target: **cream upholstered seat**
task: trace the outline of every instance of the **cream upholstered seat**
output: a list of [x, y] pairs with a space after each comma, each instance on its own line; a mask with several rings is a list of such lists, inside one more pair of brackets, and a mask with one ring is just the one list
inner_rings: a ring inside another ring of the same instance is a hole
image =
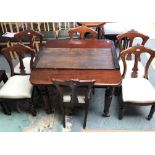
[[[27, 53], [27, 52], [31, 54], [31, 61], [30, 59], [31, 64], [34, 57], [34, 49], [33, 49], [22, 44], [19, 43], [12, 46], [2, 49], [2, 53], [5, 57], [10, 67], [11, 71], [11, 76], [7, 81], [2, 87], [0, 90], [0, 99], [1, 103], [5, 108], [6, 114], [11, 114], [11, 112], [9, 109], [8, 103], [12, 101], [11, 100], [17, 101], [17, 100], [21, 101], [21, 104], [23, 101], [27, 101], [29, 104], [30, 110], [32, 115], [35, 116], [36, 116], [36, 112], [34, 108], [33, 101], [33, 87], [31, 83], [30, 82], [30, 75], [25, 75], [25, 73], [23, 59], [22, 59], [25, 52]], [[18, 72], [22, 75], [15, 75], [14, 73], [14, 69], [12, 61], [10, 54], [10, 51], [15, 51], [17, 54], [19, 58], [20, 66], [20, 71]]]
[[0, 90], [0, 98], [16, 99], [27, 98], [31, 98], [32, 94], [32, 91], [33, 87], [29, 80], [30, 76], [28, 75], [17, 75], [10, 77], [3, 87]]
[[[152, 118], [155, 110], [155, 89], [152, 85], [148, 79], [148, 70], [151, 63], [155, 56], [155, 51], [145, 47], [143, 45], [139, 46], [134, 46], [122, 51], [120, 54], [120, 58], [122, 59], [124, 69], [123, 71], [122, 78], [123, 76], [122, 83], [122, 99], [119, 116], [119, 119], [122, 119], [127, 106], [129, 105], [132, 106], [134, 105], [139, 106], [152, 106], [149, 114], [148, 117], [149, 121]], [[141, 54], [145, 53], [146, 53], [150, 55], [149, 59], [148, 60], [145, 65], [145, 67], [144, 76], [142, 77], [137, 76], [138, 72], [137, 71], [139, 66], [138, 65], [138, 61], [140, 57]], [[128, 63], [126, 63], [126, 56], [133, 54], [135, 57], [134, 66], [132, 67], [133, 69], [133, 73], [131, 77], [126, 77], [127, 70], [128, 66]]]
[[[69, 95], [64, 95], [63, 98], [63, 102], [71, 102], [71, 96]], [[78, 102], [79, 103], [85, 103], [85, 96], [77, 96]]]
[[123, 102], [127, 102], [142, 103], [140, 104], [146, 103], [150, 103], [155, 102], [155, 89], [149, 81], [150, 80], [148, 80], [144, 78], [124, 78], [122, 81], [122, 96]]

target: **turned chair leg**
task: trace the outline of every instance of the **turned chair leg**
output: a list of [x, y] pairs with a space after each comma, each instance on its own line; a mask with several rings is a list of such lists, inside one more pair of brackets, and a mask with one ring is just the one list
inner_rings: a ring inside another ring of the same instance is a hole
[[89, 105], [86, 105], [85, 112], [84, 121], [83, 125], [83, 129], [87, 128], [86, 127], [87, 117], [88, 113], [88, 109]]
[[66, 127], [65, 118], [65, 111], [64, 104], [63, 106], [61, 102], [60, 105], [60, 107], [63, 118], [63, 127], [65, 128]]
[[121, 93], [121, 87], [116, 87], [114, 90], [114, 94], [115, 96], [119, 96]]
[[155, 109], [155, 105], [152, 105], [150, 112], [148, 116], [148, 120], [151, 120], [153, 116]]
[[122, 103], [119, 114], [119, 120], [123, 120], [122, 119], [126, 110], [126, 105], [122, 105], [124, 104]]
[[30, 107], [30, 111], [32, 115], [32, 116], [36, 116], [37, 114], [37, 113], [34, 107], [33, 102], [34, 101], [30, 101], [29, 103]]

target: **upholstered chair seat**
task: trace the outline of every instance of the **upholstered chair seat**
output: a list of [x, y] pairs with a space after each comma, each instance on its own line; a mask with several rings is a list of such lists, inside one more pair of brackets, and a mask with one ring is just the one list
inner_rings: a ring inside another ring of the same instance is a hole
[[31, 98], [32, 94], [32, 91], [33, 87], [29, 80], [30, 76], [28, 75], [22, 76], [24, 75], [17, 75], [10, 77], [3, 87], [0, 90], [0, 98], [15, 99], [27, 98]]
[[[63, 98], [63, 102], [70, 102], [71, 100], [71, 96], [69, 95], [64, 95]], [[85, 96], [77, 96], [78, 102], [79, 103], [85, 103]]]
[[[150, 112], [148, 116], [148, 120], [150, 120], [153, 116], [155, 109], [155, 88], [154, 88], [149, 80], [149, 76], [148, 75], [149, 71], [149, 67], [152, 61], [155, 57], [155, 51], [149, 48], [147, 48], [142, 45], [137, 45], [121, 51], [120, 56], [121, 59], [123, 63], [123, 66], [124, 70], [122, 76], [122, 87], [121, 85], [122, 91], [122, 101], [120, 102], [120, 106], [119, 119], [122, 119], [125, 112], [128, 106], [151, 106], [151, 108]], [[141, 66], [140, 64], [139, 59], [143, 54], [147, 54], [150, 55], [149, 58], [144, 66], [145, 67]], [[126, 60], [127, 56], [129, 56], [130, 55], [134, 55], [135, 60]], [[127, 70], [128, 68], [132, 69], [132, 76], [129, 75]], [[142, 71], [142, 67], [144, 70], [143, 69], [143, 74], [137, 71]], [[141, 67], [141, 69], [140, 70], [140, 65]], [[126, 75], [127, 73], [127, 77]]]
[[139, 103], [143, 104], [144, 103], [150, 103], [155, 102], [155, 89], [149, 81], [150, 80], [148, 80], [144, 78], [126, 78], [122, 80], [122, 94], [123, 102], [128, 102]]

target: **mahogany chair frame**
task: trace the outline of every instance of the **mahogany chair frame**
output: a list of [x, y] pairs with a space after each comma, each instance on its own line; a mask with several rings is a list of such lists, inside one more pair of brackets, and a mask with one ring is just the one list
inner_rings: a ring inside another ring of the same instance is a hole
[[33, 62], [35, 55], [35, 50], [31, 48], [20, 43], [19, 43], [17, 44], [16, 44], [12, 46], [5, 48], [2, 49], [2, 52], [6, 59], [9, 64], [11, 71], [11, 76], [15, 75], [14, 71], [14, 67], [12, 61], [10, 53], [12, 51], [16, 52], [18, 56], [20, 65], [20, 74], [22, 75], [26, 75], [25, 69], [23, 61], [23, 58], [25, 54], [26, 53], [30, 54], [31, 57], [30, 62], [30, 68], [32, 68]]
[[97, 36], [97, 32], [94, 30], [85, 26], [78, 26], [80, 27], [73, 28], [68, 31], [70, 39], [72, 39], [74, 33], [79, 33], [80, 35], [80, 39], [85, 39], [85, 34], [88, 33], [92, 34], [92, 38], [90, 39], [94, 38], [95, 40]]
[[[14, 73], [14, 69], [12, 61], [10, 54], [11, 51], [15, 51], [17, 54], [19, 58], [21, 74], [19, 75], [25, 75], [24, 65], [22, 59], [25, 52], [31, 54], [31, 60], [30, 65], [32, 66], [33, 59], [35, 55], [35, 50], [30, 48], [30, 47], [24, 45], [20, 43], [19, 43], [12, 46], [5, 48], [3, 48], [1, 52], [2, 52], [2, 53], [6, 59], [9, 65], [11, 71], [11, 75], [10, 75], [11, 77], [15, 75]], [[34, 92], [32, 89], [32, 97], [30, 98], [14, 99], [0, 98], [0, 102], [4, 104], [5, 104], [12, 101], [17, 102], [15, 101], [19, 102], [17, 101], [25, 102], [25, 101], [29, 103], [30, 109], [31, 114], [34, 116], [36, 116], [36, 110], [35, 112], [33, 101]], [[9, 106], [6, 113], [6, 114], [10, 115], [11, 113], [10, 108], [9, 110]]]
[[[131, 30], [127, 32], [119, 35], [117, 35], [118, 44], [120, 51], [121, 53], [121, 51], [133, 46], [133, 42], [135, 38], [141, 38], [142, 40], [142, 41], [141, 45], [145, 45], [145, 44], [149, 38], [149, 36], [145, 35], [134, 30]], [[128, 55], [127, 60], [131, 60], [131, 55]], [[119, 59], [120, 57], [120, 52], [119, 54]]]
[[[148, 70], [151, 63], [155, 56], [155, 51], [151, 49], [147, 48], [142, 45], [137, 45], [139, 46], [135, 46], [122, 51], [120, 54], [120, 58], [121, 58], [123, 62], [124, 70], [122, 76], [122, 78], [125, 78], [126, 71], [127, 69], [126, 58], [128, 55], [132, 55], [133, 54], [135, 58], [133, 70], [131, 79], [132, 78], [137, 78], [138, 70], [138, 64], [139, 58], [141, 54], [146, 53], [150, 55], [150, 57], [147, 62], [145, 67], [144, 78], [147, 79], [148, 79]], [[148, 120], [150, 120], [153, 116], [155, 109], [155, 102], [150, 103], [146, 103], [140, 104], [142, 103], [127, 102], [123, 102], [122, 100], [121, 105], [121, 106], [119, 114], [119, 119], [122, 119], [125, 111], [128, 105], [129, 106], [147, 106], [151, 105], [152, 106], [150, 112], [148, 116]]]
[[[127, 32], [122, 34], [117, 35], [116, 37], [118, 41], [119, 52], [118, 59], [120, 59], [120, 55], [121, 51], [131, 47], [133, 46], [134, 39], [137, 38], [141, 38], [142, 40], [142, 41], [141, 45], [145, 45], [145, 44], [149, 38], [149, 36], [145, 35], [134, 30], [131, 30]], [[116, 96], [119, 95], [121, 90], [120, 91], [120, 87], [118, 87], [114, 90], [116, 91], [114, 92]], [[126, 59], [129, 60], [131, 60], [132, 59], [130, 54], [129, 54]], [[140, 62], [140, 57], [138, 59]]]
[[[65, 107], [70, 106], [74, 107], [83, 105], [85, 110], [85, 113], [83, 127], [84, 129], [86, 126], [87, 116], [88, 114], [89, 102], [91, 94], [92, 88], [95, 82], [95, 80], [83, 80], [73, 79], [64, 81], [56, 79], [52, 79], [52, 81], [58, 92], [60, 99], [60, 107], [62, 112], [63, 118], [63, 123], [64, 129], [66, 125], [65, 124]], [[84, 94], [83, 94], [85, 97], [85, 103], [83, 104], [79, 104], [77, 96], [78, 96], [77, 90], [79, 89], [77, 88], [82, 88], [83, 86], [86, 90]], [[63, 87], [69, 87], [71, 91], [71, 99], [69, 103], [67, 102], [63, 102], [63, 100], [64, 92]]]
[[42, 33], [35, 31], [31, 29], [26, 30], [22, 31], [21, 31], [15, 34], [14, 36], [18, 41], [22, 43], [22, 39], [25, 37], [29, 37], [28, 38], [30, 45], [30, 47], [36, 50], [37, 51], [35, 44], [35, 37], [39, 38], [39, 50], [42, 46], [42, 43], [44, 35]]

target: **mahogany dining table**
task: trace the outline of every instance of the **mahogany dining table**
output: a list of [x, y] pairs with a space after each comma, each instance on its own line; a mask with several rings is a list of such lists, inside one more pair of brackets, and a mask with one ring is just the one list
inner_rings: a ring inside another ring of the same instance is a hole
[[92, 79], [96, 81], [94, 85], [97, 88], [106, 88], [105, 95], [104, 111], [104, 116], [109, 116], [109, 110], [112, 98], [113, 88], [118, 87], [121, 83], [122, 80], [118, 61], [114, 44], [111, 40], [103, 40], [91, 39], [79, 40], [67, 39], [65, 40], [53, 40], [47, 41], [38, 54], [35, 60], [30, 78], [31, 83], [36, 86], [44, 86], [44, 90], [42, 91], [45, 107], [48, 113], [51, 108], [47, 96], [46, 98], [46, 93], [48, 93], [47, 87], [52, 85], [52, 79], [59, 79], [63, 80], [70, 79], [91, 80]]

